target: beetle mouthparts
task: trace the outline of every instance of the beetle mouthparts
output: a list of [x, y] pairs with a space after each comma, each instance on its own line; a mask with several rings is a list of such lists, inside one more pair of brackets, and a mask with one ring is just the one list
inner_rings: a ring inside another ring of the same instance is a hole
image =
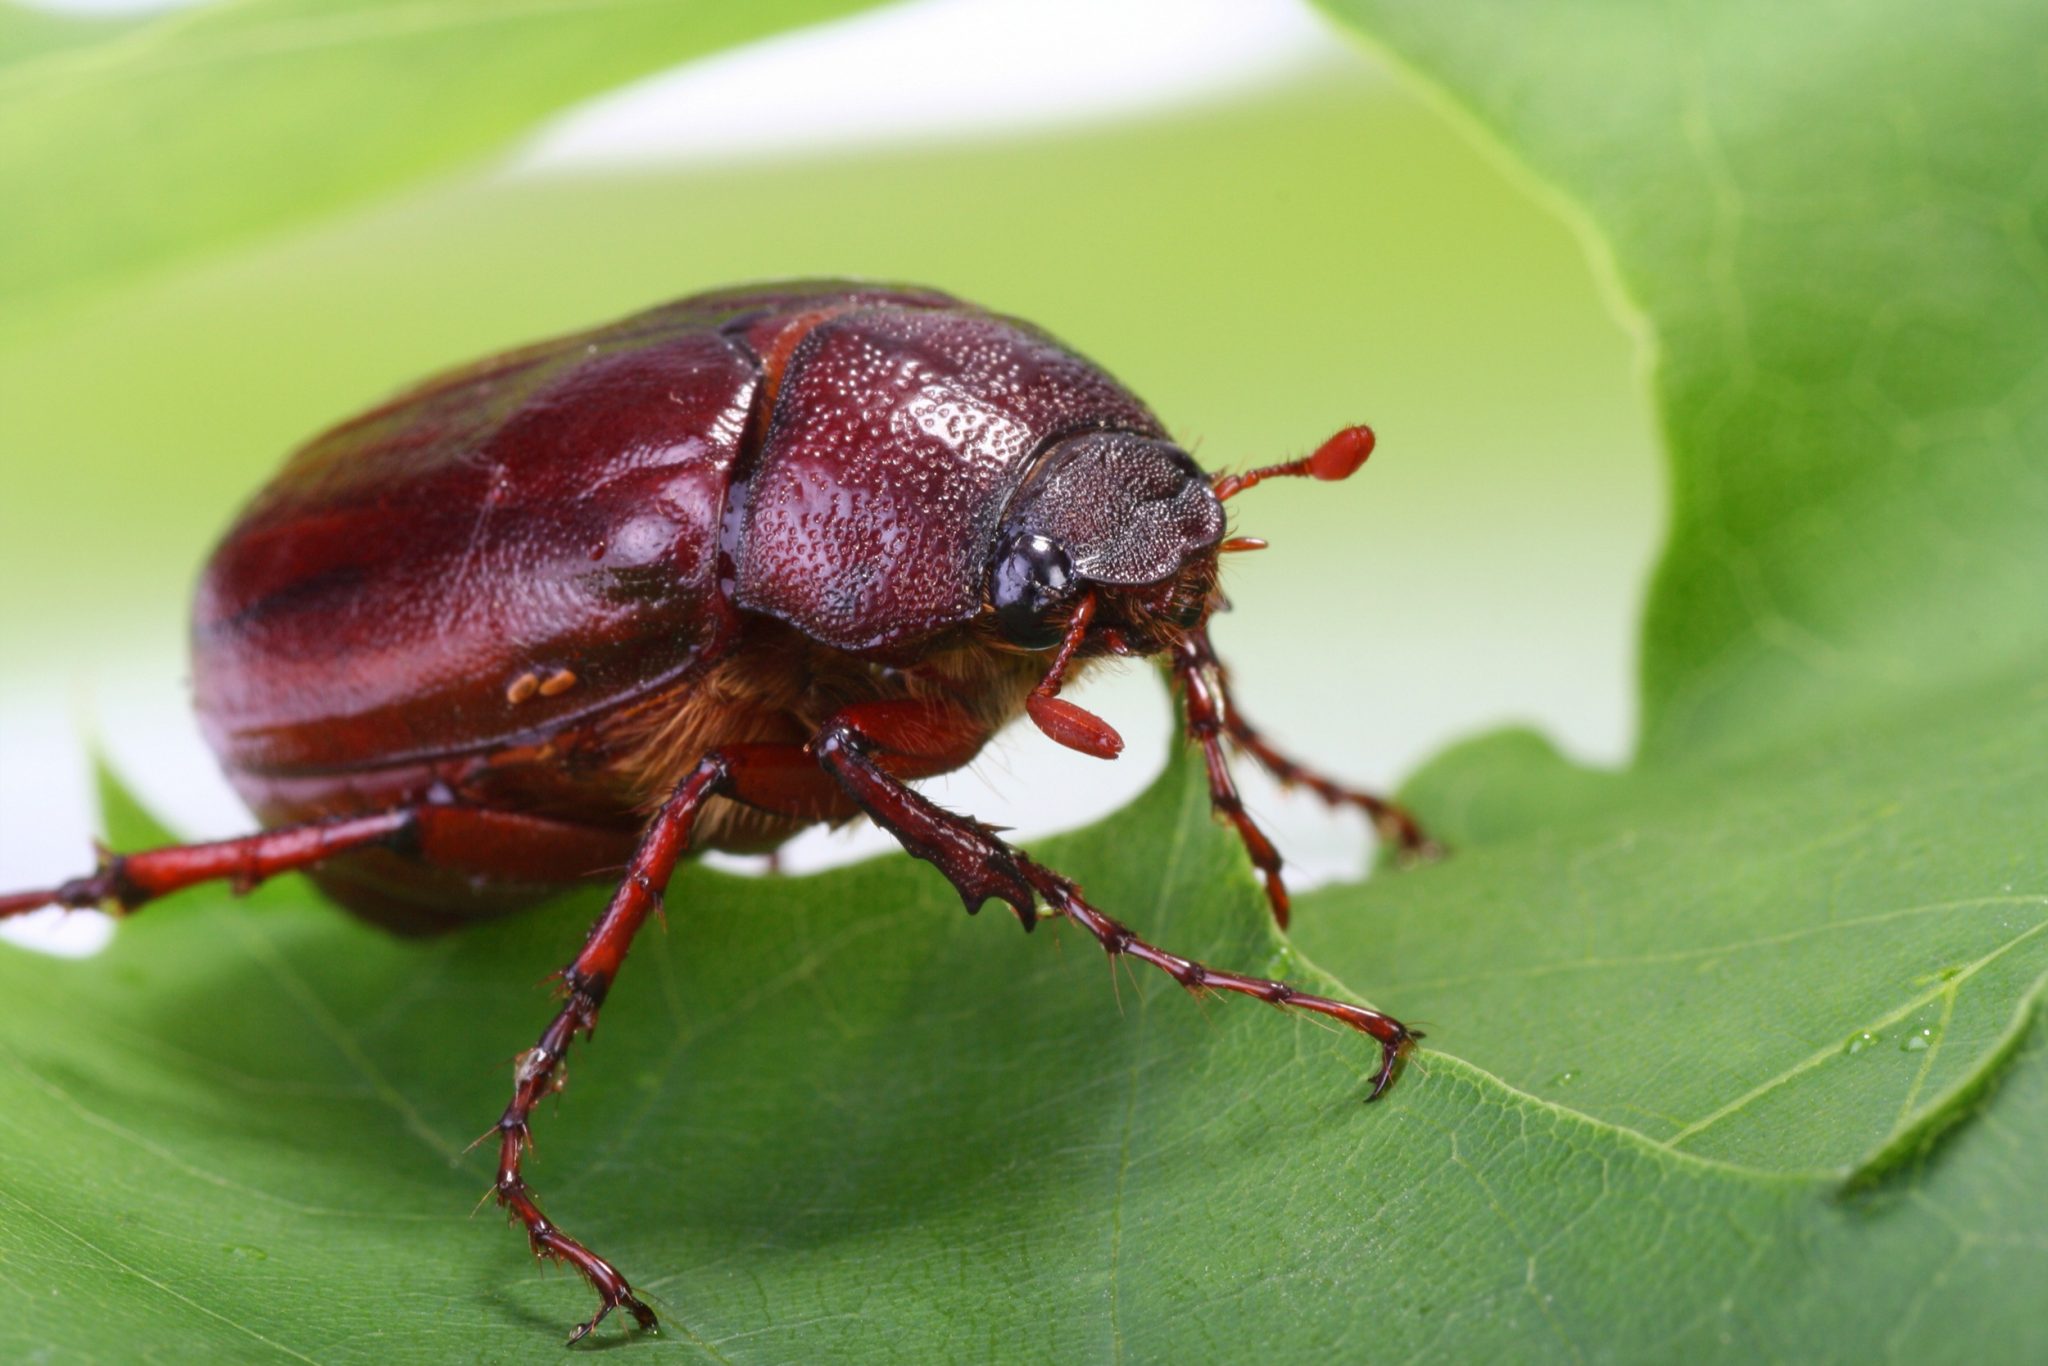
[[1061, 745], [1094, 758], [1115, 759], [1125, 745], [1120, 734], [1102, 718], [1073, 703], [1057, 697], [1069, 665], [1085, 636], [1096, 609], [1096, 596], [1089, 592], [1077, 603], [1048, 672], [1026, 701], [1027, 711], [1033, 721], [1046, 736]]
[[1343, 428], [1325, 441], [1307, 458], [1255, 469], [1243, 473], [1217, 476], [1211, 488], [1219, 501], [1226, 500], [1255, 486], [1266, 479], [1280, 477], [1310, 477], [1322, 481], [1338, 481], [1349, 477], [1365, 464], [1377, 444], [1371, 427], [1360, 424]]
[[1100, 717], [1065, 699], [1034, 692], [1027, 701], [1027, 711], [1033, 721], [1047, 737], [1066, 747], [1095, 758], [1114, 759], [1121, 753], [1124, 743], [1119, 733]]

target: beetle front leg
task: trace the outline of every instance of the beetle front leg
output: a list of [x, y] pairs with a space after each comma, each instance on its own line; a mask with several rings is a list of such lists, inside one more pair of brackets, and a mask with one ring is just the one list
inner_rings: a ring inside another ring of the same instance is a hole
[[[930, 803], [903, 784], [902, 778], [949, 771], [971, 760], [987, 740], [987, 729], [954, 705], [941, 701], [897, 700], [853, 705], [833, 717], [810, 746], [819, 763], [861, 807], [915, 856], [937, 866], [961, 895], [970, 915], [991, 899], [1008, 903], [1027, 932], [1036, 927], [1035, 895], [1008, 847], [971, 819], [946, 813], [942, 822], [918, 820], [894, 807], [900, 796], [930, 807]], [[843, 770], [851, 753], [880, 778], [857, 790]]]
[[1328, 806], [1352, 806], [1365, 814], [1380, 838], [1393, 843], [1404, 862], [1427, 862], [1444, 856], [1445, 847], [1429, 835], [1412, 813], [1396, 801], [1328, 779], [1274, 748], [1239, 712], [1233, 702], [1226, 701], [1226, 731], [1232, 742], [1254, 758], [1284, 786], [1300, 786], [1312, 792]]
[[1223, 743], [1228, 707], [1223, 690], [1221, 671], [1199, 637], [1190, 637], [1175, 647], [1173, 669], [1184, 690], [1186, 735], [1203, 750], [1212, 809], [1229, 819], [1262, 879], [1274, 921], [1283, 929], [1290, 925], [1291, 901], [1283, 878], [1282, 861], [1273, 844], [1245, 807], [1233, 781]]
[[1224, 734], [1284, 785], [1306, 788], [1330, 807], [1349, 806], [1364, 812], [1379, 837], [1395, 845], [1404, 863], [1425, 862], [1444, 856], [1444, 847], [1430, 837], [1412, 813], [1395, 801], [1328, 778], [1275, 748], [1242, 713], [1232, 692], [1228, 671], [1223, 668], [1204, 632], [1189, 642], [1189, 646], [1207, 668], [1217, 698]]
[[1164, 971], [1189, 992], [1228, 991], [1331, 1018], [1374, 1038], [1383, 1052], [1368, 1099], [1376, 1099], [1388, 1088], [1412, 1042], [1423, 1036], [1392, 1017], [1369, 1008], [1297, 990], [1286, 983], [1219, 970], [1156, 947], [1087, 902], [1074, 882], [1036, 863], [972, 819], [946, 811], [891, 775], [878, 760], [886, 745], [858, 726], [858, 707], [829, 721], [812, 745], [819, 762], [863, 809], [913, 856], [934, 864], [959, 891], [971, 912], [990, 897], [1010, 903], [1029, 928], [1036, 899], [1042, 898], [1052, 914], [1063, 915], [1090, 933], [1110, 956], [1127, 956]]

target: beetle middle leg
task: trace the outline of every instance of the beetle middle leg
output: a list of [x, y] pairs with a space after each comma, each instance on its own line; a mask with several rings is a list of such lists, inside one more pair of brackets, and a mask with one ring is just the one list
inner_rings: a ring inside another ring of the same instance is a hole
[[[821, 764], [878, 825], [893, 835], [911, 855], [935, 865], [955, 887], [972, 913], [987, 899], [1003, 900], [1014, 909], [1028, 930], [1036, 921], [1035, 903], [1041, 898], [1051, 914], [1064, 916], [1090, 933], [1110, 956], [1127, 956], [1162, 970], [1190, 992], [1228, 991], [1331, 1018], [1370, 1036], [1380, 1045], [1382, 1057], [1369, 1097], [1375, 1100], [1386, 1090], [1411, 1042], [1423, 1036], [1390, 1016], [1366, 1007], [1300, 991], [1286, 983], [1213, 968], [1154, 946], [1086, 901], [1074, 882], [1037, 863], [973, 819], [944, 810], [908, 786], [885, 767], [892, 732], [914, 714], [907, 709], [924, 704], [892, 703], [850, 708], [827, 723], [811, 746]], [[944, 704], [932, 704], [924, 709], [927, 717]]]
[[564, 1085], [562, 1062], [576, 1034], [592, 1035], [600, 1009], [640, 928], [657, 907], [679, 861], [688, 852], [695, 823], [707, 802], [721, 795], [769, 808], [810, 814], [818, 784], [817, 769], [801, 746], [741, 743], [707, 754], [677, 786], [651, 819], [612, 899], [592, 927], [580, 952], [560, 973], [567, 997], [534, 1046], [518, 1057], [513, 1096], [491, 1132], [499, 1141], [499, 1169], [493, 1192], [497, 1200], [526, 1231], [534, 1254], [573, 1265], [600, 1295], [597, 1313], [573, 1330], [571, 1344], [591, 1333], [613, 1309], [625, 1309], [643, 1330], [657, 1327], [657, 1317], [633, 1292], [628, 1280], [609, 1262], [554, 1225], [541, 1210], [523, 1176], [523, 1160], [531, 1148], [530, 1125], [533, 1108]]
[[497, 1201], [525, 1229], [534, 1255], [569, 1263], [597, 1290], [601, 1302], [594, 1315], [574, 1329], [568, 1341], [574, 1343], [590, 1333], [615, 1308], [624, 1308], [644, 1330], [658, 1327], [655, 1313], [635, 1296], [628, 1281], [611, 1263], [556, 1227], [540, 1209], [522, 1175], [523, 1159], [531, 1147], [530, 1117], [538, 1102], [564, 1085], [561, 1067], [576, 1033], [593, 1034], [599, 1010], [639, 929], [654, 909], [687, 848], [692, 828], [706, 801], [729, 786], [735, 759], [725, 752], [704, 757], [663, 804], [647, 828], [623, 878], [577, 956], [560, 973], [568, 997], [533, 1047], [518, 1057], [513, 1096], [493, 1130], [499, 1138], [499, 1170], [493, 1190]]

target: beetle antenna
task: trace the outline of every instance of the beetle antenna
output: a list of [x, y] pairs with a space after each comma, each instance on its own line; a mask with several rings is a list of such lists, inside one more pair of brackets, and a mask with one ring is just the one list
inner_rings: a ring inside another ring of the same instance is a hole
[[1027, 713], [1043, 733], [1055, 742], [1097, 759], [1115, 759], [1125, 744], [1118, 732], [1099, 716], [1057, 696], [1069, 666], [1083, 640], [1096, 608], [1096, 596], [1090, 592], [1078, 602], [1047, 674], [1027, 699]]
[[1266, 479], [1280, 477], [1310, 477], [1325, 481], [1338, 481], [1349, 477], [1365, 463], [1375, 447], [1376, 439], [1372, 429], [1362, 424], [1344, 428], [1325, 441], [1307, 458], [1217, 477], [1211, 487], [1219, 501], [1226, 500], [1255, 486]]

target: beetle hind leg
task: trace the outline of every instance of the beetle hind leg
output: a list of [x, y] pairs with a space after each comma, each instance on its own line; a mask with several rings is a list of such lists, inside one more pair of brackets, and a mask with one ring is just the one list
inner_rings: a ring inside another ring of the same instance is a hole
[[103, 854], [97, 871], [48, 890], [0, 895], [0, 919], [50, 906], [78, 909], [103, 907], [125, 913], [180, 890], [208, 882], [225, 881], [242, 893], [279, 874], [309, 869], [333, 857], [366, 848], [403, 848], [416, 841], [422, 808], [403, 806], [367, 815], [342, 817], [283, 827], [235, 839], [165, 847], [124, 855]]
[[1392, 1017], [1370, 1008], [1301, 991], [1283, 982], [1256, 978], [1214, 968], [1157, 947], [1087, 902], [1074, 882], [1036, 863], [975, 820], [943, 809], [890, 774], [881, 761], [888, 748], [886, 727], [864, 728], [862, 715], [879, 709], [852, 708], [827, 724], [812, 745], [818, 761], [865, 811], [912, 855], [933, 864], [959, 891], [971, 912], [990, 898], [1010, 903], [1028, 928], [1036, 918], [1035, 902], [1042, 899], [1051, 915], [1062, 915], [1088, 932], [1112, 959], [1122, 955], [1160, 969], [1190, 992], [1227, 991], [1335, 1020], [1375, 1039], [1381, 1050], [1381, 1063], [1374, 1076], [1369, 1099], [1377, 1099], [1392, 1082], [1413, 1041], [1423, 1036]]

